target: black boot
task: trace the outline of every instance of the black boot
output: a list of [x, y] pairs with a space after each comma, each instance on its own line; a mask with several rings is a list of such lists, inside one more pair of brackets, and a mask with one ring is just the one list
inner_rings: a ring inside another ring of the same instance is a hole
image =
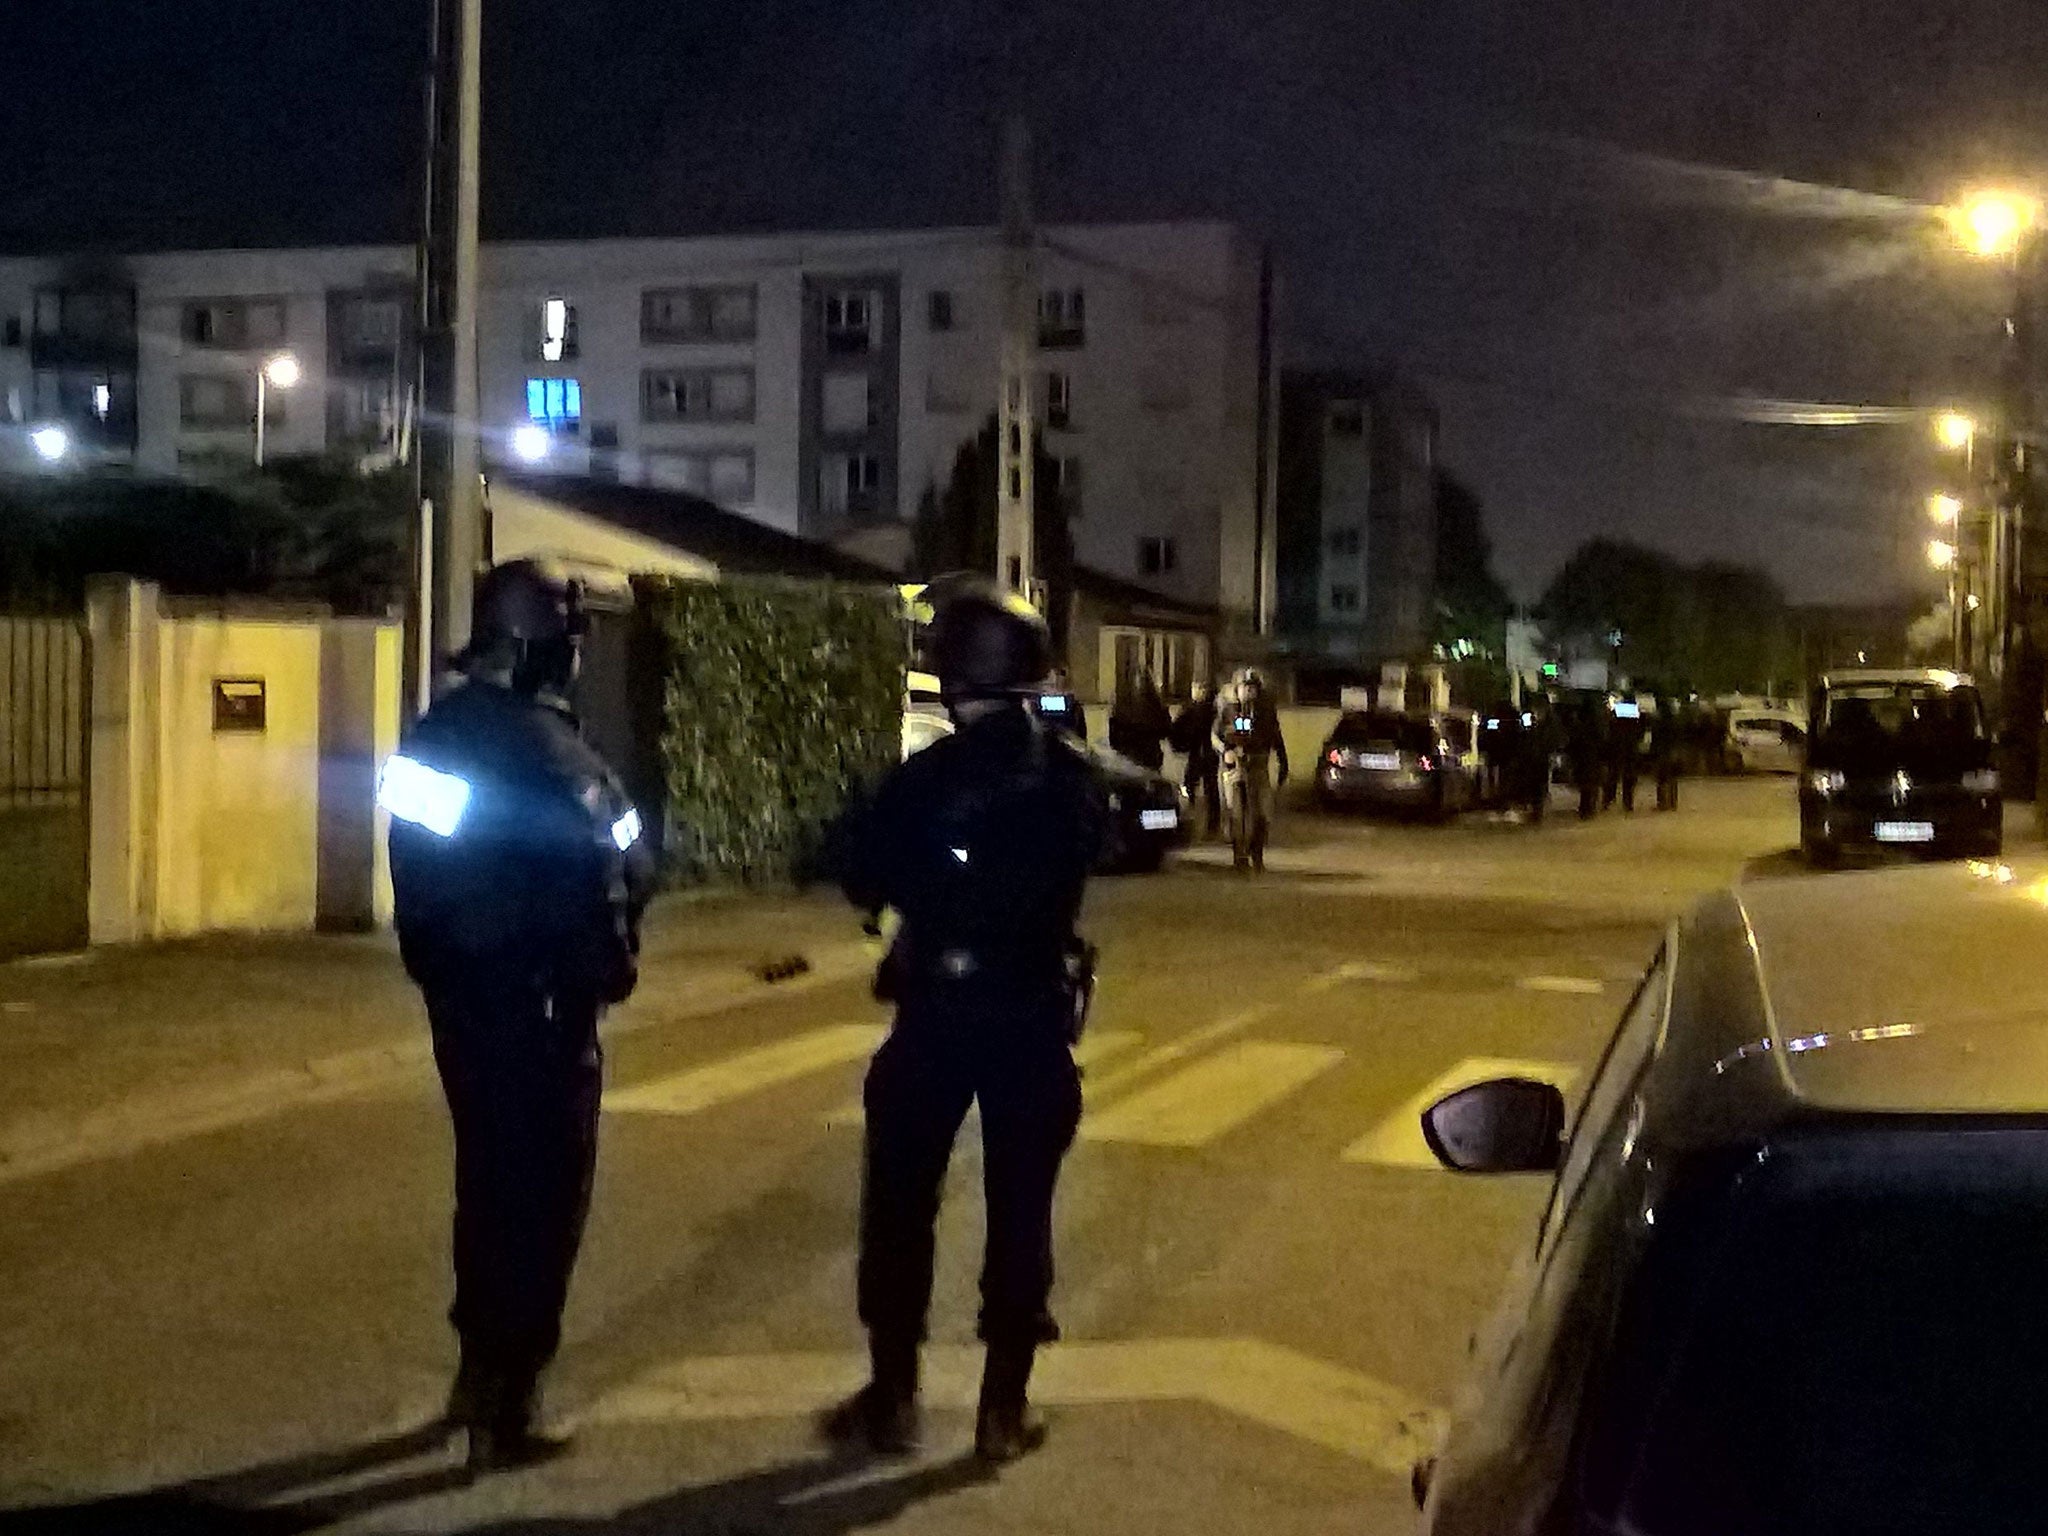
[[457, 1370], [437, 1425], [451, 1434], [465, 1432], [485, 1415], [497, 1395], [493, 1380], [494, 1373], [486, 1366], [478, 1352], [466, 1346], [461, 1351]]
[[572, 1446], [568, 1433], [543, 1429], [539, 1422], [538, 1372], [519, 1372], [497, 1377], [488, 1401], [479, 1403], [469, 1425], [467, 1466], [472, 1476], [536, 1465], [562, 1457]]
[[842, 1444], [860, 1443], [877, 1454], [895, 1456], [915, 1452], [920, 1440], [919, 1385], [919, 1346], [915, 1340], [905, 1341], [870, 1336], [871, 1380], [859, 1391], [826, 1413], [819, 1426], [826, 1439]]
[[1028, 1385], [1035, 1358], [1035, 1346], [991, 1345], [986, 1354], [975, 1433], [975, 1454], [989, 1465], [1006, 1465], [1039, 1448], [1046, 1438], [1045, 1421], [1028, 1406]]

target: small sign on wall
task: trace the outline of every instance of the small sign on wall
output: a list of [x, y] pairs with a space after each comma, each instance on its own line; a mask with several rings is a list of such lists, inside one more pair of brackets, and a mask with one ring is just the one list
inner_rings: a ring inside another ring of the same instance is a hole
[[214, 678], [212, 688], [213, 710], [213, 730], [217, 733], [263, 733], [267, 727], [266, 681], [262, 678]]

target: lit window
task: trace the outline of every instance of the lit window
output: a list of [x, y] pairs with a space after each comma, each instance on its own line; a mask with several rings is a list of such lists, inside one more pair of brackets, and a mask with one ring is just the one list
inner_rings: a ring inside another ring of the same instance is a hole
[[557, 363], [579, 356], [576, 309], [560, 297], [550, 297], [544, 301], [541, 309], [539, 355], [542, 362]]
[[556, 434], [574, 434], [580, 429], [581, 399], [580, 381], [573, 379], [549, 378], [529, 378], [526, 385], [526, 399], [529, 422]]

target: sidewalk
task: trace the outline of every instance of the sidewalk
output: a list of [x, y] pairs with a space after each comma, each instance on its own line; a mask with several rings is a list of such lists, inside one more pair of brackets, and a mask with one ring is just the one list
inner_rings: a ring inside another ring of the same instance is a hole
[[[389, 935], [337, 937], [228, 937], [0, 963], [0, 1184], [363, 1089], [424, 1065], [429, 1055], [424, 1015]], [[720, 1010], [778, 989], [820, 984], [860, 973], [869, 962], [853, 912], [834, 894], [665, 898], [649, 913], [639, 996], [607, 1020], [608, 1034]]]

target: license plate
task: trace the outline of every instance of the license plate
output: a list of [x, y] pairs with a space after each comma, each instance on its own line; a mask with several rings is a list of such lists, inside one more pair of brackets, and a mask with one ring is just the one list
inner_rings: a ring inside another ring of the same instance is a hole
[[1362, 768], [1373, 771], [1398, 771], [1402, 765], [1400, 756], [1396, 753], [1367, 753], [1360, 756], [1359, 763]]
[[1875, 824], [1874, 833], [1876, 840], [1882, 843], [1907, 844], [1931, 843], [1936, 835], [1933, 823], [1916, 821], [1880, 821]]
[[1141, 829], [1149, 831], [1173, 830], [1178, 824], [1178, 812], [1173, 809], [1151, 809], [1141, 811], [1139, 818]]

